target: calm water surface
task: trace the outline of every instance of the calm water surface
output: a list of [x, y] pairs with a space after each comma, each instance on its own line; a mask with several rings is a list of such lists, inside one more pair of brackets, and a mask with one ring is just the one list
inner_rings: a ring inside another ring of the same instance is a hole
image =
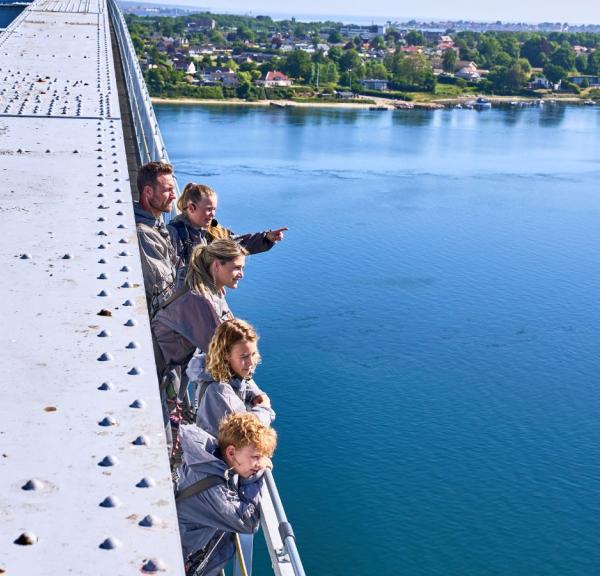
[[[288, 238], [269, 253], [249, 258], [246, 278], [230, 299], [233, 311], [259, 328], [263, 361], [256, 378], [272, 397], [280, 439], [275, 472], [309, 575], [517, 575], [588, 576], [600, 570], [599, 496], [600, 492], [600, 110], [551, 106], [539, 109], [477, 111], [395, 112], [156, 106], [157, 115], [181, 184], [191, 180], [212, 185], [220, 194], [219, 219], [239, 233], [288, 225]], [[267, 574], [260, 558], [257, 573]]]

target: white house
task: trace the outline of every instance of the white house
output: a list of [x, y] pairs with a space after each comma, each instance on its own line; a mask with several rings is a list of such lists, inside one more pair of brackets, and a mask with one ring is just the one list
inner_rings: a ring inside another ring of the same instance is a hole
[[290, 79], [286, 75], [279, 71], [268, 71], [264, 79], [261, 83], [262, 84], [267, 87], [279, 86], [281, 87], [290, 86], [292, 83]]
[[380, 90], [385, 91], [388, 87], [387, 80], [377, 79], [363, 79], [365, 80], [360, 80], [360, 84], [366, 89], [373, 90]]

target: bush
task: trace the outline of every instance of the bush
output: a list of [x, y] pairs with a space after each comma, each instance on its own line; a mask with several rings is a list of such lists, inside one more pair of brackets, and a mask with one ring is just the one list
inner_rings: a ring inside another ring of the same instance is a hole
[[477, 84], [468, 81], [463, 78], [457, 77], [453, 75], [443, 74], [437, 75], [437, 83], [445, 85], [454, 85], [460, 88], [465, 88], [469, 86], [474, 86]]
[[211, 99], [224, 99], [223, 89], [219, 86], [195, 86], [196, 97], [200, 98]]
[[461, 79], [449, 74], [438, 74], [437, 79], [438, 83], [443, 84], [445, 84], [456, 85], [458, 80], [462, 80]]
[[598, 88], [594, 88], [589, 91], [588, 96], [592, 99], [596, 100], [600, 100], [600, 89]]
[[315, 92], [311, 87], [306, 86], [291, 86], [289, 87], [268, 87], [264, 88], [265, 96], [266, 99], [290, 99], [296, 96], [313, 96]]
[[579, 86], [567, 80], [562, 80], [560, 90], [561, 92], [565, 92], [577, 94], [580, 94], [581, 90]]
[[223, 99], [224, 95], [221, 86], [198, 86], [192, 85], [185, 83], [187, 84], [178, 84], [174, 86], [167, 87], [157, 95], [172, 98], [187, 98], [210, 99]]

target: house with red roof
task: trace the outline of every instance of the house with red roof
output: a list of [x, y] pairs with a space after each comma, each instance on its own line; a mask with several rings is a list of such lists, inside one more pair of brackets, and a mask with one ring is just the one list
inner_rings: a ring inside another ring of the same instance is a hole
[[290, 79], [286, 75], [279, 71], [268, 71], [264, 79], [261, 83], [266, 87], [280, 86], [290, 86], [292, 83]]

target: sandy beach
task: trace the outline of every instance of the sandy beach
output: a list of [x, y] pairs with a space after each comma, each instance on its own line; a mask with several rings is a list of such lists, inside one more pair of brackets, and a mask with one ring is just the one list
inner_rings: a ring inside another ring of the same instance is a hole
[[299, 102], [288, 100], [270, 100], [248, 101], [240, 99], [205, 99], [183, 98], [174, 98], [176, 99], [151, 97], [152, 104], [194, 105], [217, 105], [250, 106], [267, 107], [271, 105], [281, 107], [301, 107], [338, 108], [355, 108], [368, 108], [374, 105], [372, 102], [359, 103], [335, 102]]
[[[240, 99], [208, 99], [151, 97], [152, 104], [191, 105], [214, 105], [267, 107], [271, 106], [280, 107], [358, 109], [368, 109], [374, 106], [385, 108], [394, 109], [397, 103], [398, 108], [435, 109], [451, 107], [471, 101], [475, 101], [476, 95], [462, 95], [457, 97], [433, 99], [428, 101], [416, 101], [408, 102], [377, 97], [365, 97], [365, 103], [350, 102], [300, 102], [289, 100], [270, 100], [248, 101]], [[543, 100], [547, 102], [551, 101], [566, 104], [583, 104], [583, 100], [575, 96], [548, 95], [544, 98], [536, 98], [517, 96], [489, 96], [485, 96], [492, 104], [501, 105], [507, 105], [513, 102], [531, 102]]]

